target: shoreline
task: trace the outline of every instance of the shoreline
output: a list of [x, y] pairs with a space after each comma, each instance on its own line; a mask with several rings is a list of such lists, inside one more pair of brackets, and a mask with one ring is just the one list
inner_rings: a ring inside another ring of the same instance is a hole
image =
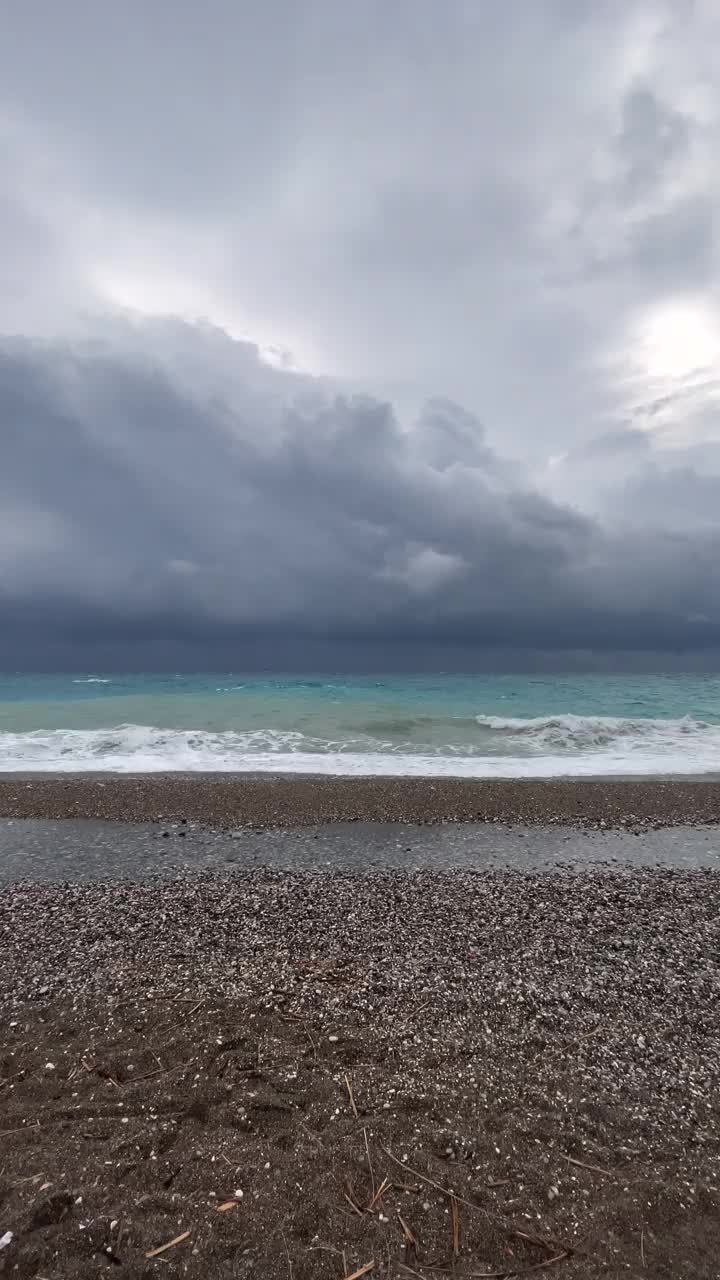
[[720, 777], [509, 779], [424, 778], [396, 776], [349, 777], [334, 775], [164, 773], [122, 774], [69, 772], [53, 774], [0, 774], [0, 818], [80, 818], [145, 822], [186, 820], [223, 829], [244, 827], [265, 828], [316, 826], [336, 822], [458, 823], [501, 822], [533, 826], [559, 823], [579, 827], [633, 828], [720, 824]]
[[336, 874], [371, 875], [378, 873], [520, 873], [533, 876], [556, 872], [574, 874], [600, 870], [632, 872], [649, 868], [673, 868], [683, 872], [706, 869], [720, 873], [720, 842], [717, 827], [682, 826], [600, 829], [553, 824], [532, 827], [502, 823], [328, 823], [317, 827], [216, 829], [191, 822], [141, 823], [66, 818], [62, 819], [0, 819], [0, 889], [23, 883], [35, 884], [169, 881], [195, 875], [251, 876], [259, 870], [291, 873], [316, 872], [331, 880]]

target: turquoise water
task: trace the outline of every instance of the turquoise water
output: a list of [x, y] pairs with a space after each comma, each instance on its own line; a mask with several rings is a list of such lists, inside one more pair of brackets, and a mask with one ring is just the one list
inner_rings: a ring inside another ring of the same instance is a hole
[[99, 672], [86, 675], [0, 675], [0, 770], [264, 770], [344, 773], [451, 774], [471, 776], [549, 776], [566, 774], [695, 773], [720, 771], [720, 676], [461, 676], [391, 677], [192, 675], [115, 676]]

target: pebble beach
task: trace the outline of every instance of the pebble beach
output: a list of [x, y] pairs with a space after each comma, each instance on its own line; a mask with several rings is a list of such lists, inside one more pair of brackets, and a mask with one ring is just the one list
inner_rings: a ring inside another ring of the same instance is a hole
[[[422, 784], [417, 780], [104, 779], [6, 779], [0, 786], [0, 814], [9, 821], [2, 849], [33, 839], [48, 848], [69, 817], [64, 843], [81, 851], [102, 819], [122, 844], [127, 819], [174, 864], [167, 869], [81, 872], [80, 853], [55, 880], [16, 863], [0, 897], [3, 1157], [0, 1273], [21, 1277], [149, 1276], [326, 1278], [551, 1275], [563, 1280], [599, 1277], [716, 1277], [720, 1272], [720, 871], [713, 860], [720, 791], [714, 782]], [[342, 865], [341, 845], [366, 822], [389, 824], [375, 835], [373, 866]], [[193, 842], [211, 838], [239, 855], [193, 866]], [[432, 841], [464, 817], [482, 825], [461, 827], [463, 858]], [[397, 830], [408, 865], [382, 865], [382, 849]], [[271, 830], [284, 832], [282, 865], [260, 859]], [[532, 851], [516, 866], [504, 852], [511, 837]], [[292, 866], [294, 831], [301, 849], [323, 848]], [[623, 861], [624, 844], [647, 851], [639, 862]], [[533, 839], [539, 849], [563, 849], [533, 866]], [[350, 824], [324, 839], [322, 823], [330, 819]], [[505, 834], [487, 836], [494, 819]]]
[[80, 774], [56, 775], [5, 774], [0, 779], [0, 818], [89, 818], [132, 821], [191, 820], [214, 826], [294, 827], [326, 822], [365, 821], [420, 823], [491, 821], [540, 825], [568, 822], [582, 826], [630, 827], [631, 826], [720, 823], [720, 778], [680, 779], [468, 779], [371, 776], [364, 777], [203, 774]]

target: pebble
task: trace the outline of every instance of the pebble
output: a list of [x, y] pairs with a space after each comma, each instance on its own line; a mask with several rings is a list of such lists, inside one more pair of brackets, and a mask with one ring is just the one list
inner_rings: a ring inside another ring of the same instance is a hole
[[720, 818], [720, 782], [715, 780], [651, 779], [434, 779], [399, 777], [348, 778], [272, 777], [216, 778], [188, 775], [149, 775], [137, 778], [114, 777], [103, 781], [80, 775], [65, 775], [24, 783], [12, 777], [0, 780], [0, 816], [11, 818], [92, 818], [189, 824], [189, 820], [223, 828], [284, 828], [338, 821], [367, 821], [421, 823], [481, 821], [532, 824], [563, 823], [602, 830], [632, 826], [642, 829], [672, 825], [717, 823]]
[[[398, 1046], [396, 1074], [385, 1097], [430, 1090], [446, 1100], [460, 1087], [482, 1092], [484, 1079], [495, 1082], [487, 1104], [506, 1113], [542, 1116], [548, 1096], [562, 1105], [566, 1062], [573, 1066], [566, 1107], [592, 1109], [595, 1098], [632, 1116], [633, 1131], [669, 1162], [697, 1146], [705, 1132], [715, 1142], [711, 1103], [720, 1091], [720, 872], [649, 867], [534, 873], [511, 871], [281, 871], [258, 867], [236, 875], [210, 873], [86, 884], [15, 882], [0, 897], [0, 1008], [8, 1021], [31, 1006], [41, 1015], [56, 1001], [69, 1002], [79, 1019], [87, 1001], [111, 1010], [114, 1001], [175, 999], [252, 1000], [252, 1011], [273, 1013], [283, 993], [283, 1012], [307, 1022], [318, 1041], [350, 1047], [359, 1036]], [[474, 1133], [456, 1133], [449, 1112], [440, 1150], [449, 1149], [458, 1168], [473, 1158]], [[505, 1153], [495, 1141], [499, 1168]], [[397, 1155], [410, 1164], [409, 1148]]]

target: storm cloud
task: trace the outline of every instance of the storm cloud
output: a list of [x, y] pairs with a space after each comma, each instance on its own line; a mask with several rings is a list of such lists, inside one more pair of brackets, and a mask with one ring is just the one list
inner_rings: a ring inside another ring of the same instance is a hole
[[127, 4], [121, 12], [74, 0], [59, 8], [36, 0], [9, 13], [0, 58], [0, 656], [4, 666], [470, 665], [539, 651], [552, 664], [578, 651], [683, 654], [692, 666], [720, 648], [720, 325], [717, 252], [720, 102], [713, 59], [720, 23], [711, 3], [527, 3], [510, 14], [462, 0], [244, 5]]
[[[1, 592], [8, 617], [45, 600], [50, 630], [72, 601], [75, 612], [143, 626], [165, 619], [168, 634], [202, 637], [203, 626], [224, 635], [297, 633], [418, 643], [576, 648], [695, 646], [720, 641], [720, 533], [711, 516], [720, 496], [720, 479], [698, 475], [689, 466], [667, 470], [646, 452], [629, 486], [628, 517], [616, 509], [612, 525], [538, 491], [521, 465], [502, 458], [489, 444], [481, 423], [449, 401], [430, 401], [412, 423], [402, 424], [387, 401], [343, 394], [292, 375], [264, 367], [256, 350], [204, 329], [197, 341], [218, 347], [217, 360], [246, 367], [248, 383], [228, 384], [222, 396], [192, 389], [192, 378], [173, 373], [193, 331], [158, 321], [141, 325], [141, 359], [136, 325], [124, 350], [117, 324], [111, 341], [89, 347], [14, 339], [0, 350], [0, 411], [3, 427]], [[677, 529], [663, 515], [668, 487], [688, 508]], [[647, 518], [635, 519], [642, 494]], [[698, 519], [700, 497], [709, 519]]]

